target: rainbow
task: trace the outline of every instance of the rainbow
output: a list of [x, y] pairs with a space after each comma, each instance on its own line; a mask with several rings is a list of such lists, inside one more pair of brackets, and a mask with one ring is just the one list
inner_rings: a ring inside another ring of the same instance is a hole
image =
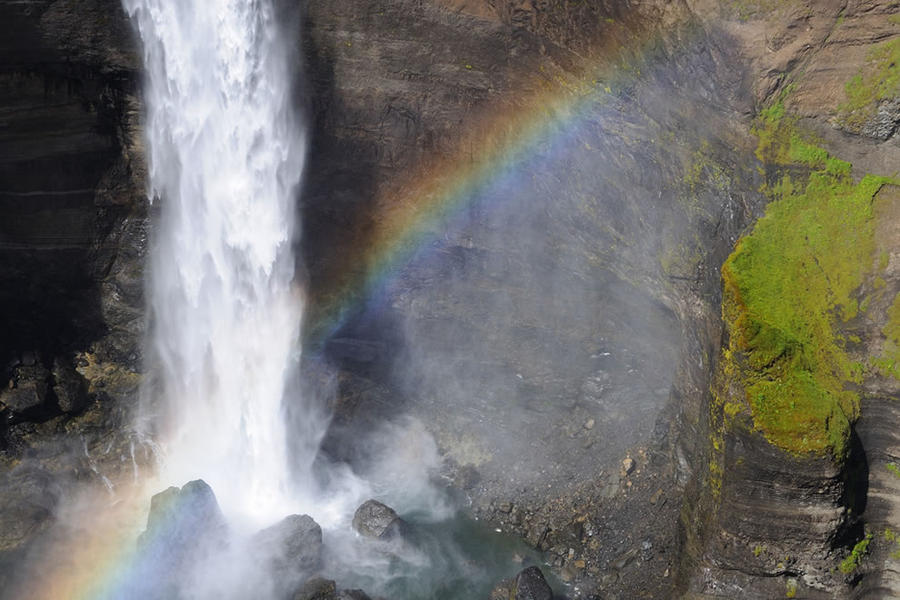
[[[655, 32], [638, 33], [623, 29], [618, 36], [610, 35], [606, 46], [595, 49], [580, 68], [542, 72], [526, 84], [526, 93], [510, 94], [472, 120], [468, 131], [462, 135], [456, 151], [423, 163], [413, 174], [385, 189], [377, 200], [380, 207], [378, 227], [354, 253], [356, 267], [336, 276], [313, 305], [304, 332], [304, 345], [314, 350], [361, 311], [376, 302], [391, 281], [457, 218], [488, 195], [490, 188], [520, 178], [531, 162], [558, 150], [564, 152], [576, 139], [585, 122], [610, 101], [641, 72], [635, 65], [645, 64], [660, 40]], [[16, 596], [27, 600], [110, 600], [129, 597], [136, 581], [153, 570], [136, 542], [146, 523], [151, 482], [131, 486], [114, 504], [108, 497], [95, 497], [87, 503], [95, 508], [85, 515], [76, 536], [58, 544], [41, 564], [41, 574]], [[144, 540], [141, 547], [154, 546], [154, 540]], [[632, 41], [623, 44], [623, 34]]]
[[[423, 162], [413, 174], [382, 191], [376, 199], [378, 220], [376, 228], [352, 253], [344, 273], [334, 275], [326, 290], [310, 304], [304, 330], [304, 347], [316, 354], [324, 343], [355, 316], [384, 299], [384, 292], [410, 262], [428, 248], [453, 221], [490, 195], [490, 188], [528, 178], [528, 167], [550, 156], [567, 152], [576, 141], [587, 120], [594, 118], [603, 106], [616, 100], [619, 91], [632, 81], [660, 43], [656, 32], [643, 36], [630, 32], [632, 43], [621, 44], [622, 35], [609, 37], [620, 45], [596, 50], [581, 68], [551, 71], [550, 66], [529, 83], [530, 93], [510, 94], [472, 121], [468, 133], [463, 134], [455, 150], [437, 159]], [[689, 37], [695, 30], [688, 24], [684, 31]]]

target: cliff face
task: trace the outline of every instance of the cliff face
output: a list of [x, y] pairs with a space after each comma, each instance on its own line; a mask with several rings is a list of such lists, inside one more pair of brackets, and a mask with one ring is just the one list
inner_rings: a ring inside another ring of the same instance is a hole
[[[311, 148], [304, 217], [304, 249], [313, 303], [307, 330], [315, 330], [333, 297], [365, 267], [371, 240], [407, 233], [393, 224], [415, 214], [421, 180], [440, 182], [425, 192], [438, 196], [464, 178], [469, 164], [482, 160], [493, 135], [512, 135], [549, 120], [551, 133], [487, 175], [490, 181], [440, 226], [416, 236], [408, 263], [376, 286], [375, 301], [358, 303], [322, 346], [323, 355], [339, 367], [338, 411], [325, 450], [364, 465], [369, 446], [365, 435], [385, 419], [408, 413], [424, 421], [448, 461], [447, 473], [475, 514], [522, 535], [583, 591], [662, 597], [672, 594], [678, 563], [675, 538], [682, 486], [690, 479], [704, 430], [709, 375], [720, 335], [718, 270], [741, 231], [760, 211], [759, 176], [746, 161], [755, 143], [746, 133], [751, 109], [743, 64], [718, 31], [706, 31], [685, 6], [653, 5], [572, 15], [572, 21], [597, 25], [575, 35], [561, 22], [562, 7], [516, 9], [488, 6], [483, 16], [471, 6], [458, 13], [412, 3], [354, 3], [352, 11], [341, 2], [309, 5], [307, 47], [316, 129]], [[574, 114], [552, 122], [559, 98], [578, 98], [582, 84], [595, 90]], [[506, 116], [530, 112], [536, 115], [520, 122]]]
[[[888, 554], [891, 550], [889, 482], [871, 469], [874, 457], [890, 457], [891, 440], [874, 432], [872, 418], [892, 419], [883, 399], [892, 385], [885, 369], [885, 342], [891, 318], [887, 305], [893, 300], [890, 223], [897, 182], [876, 176], [892, 174], [897, 152], [894, 88], [871, 89], [874, 80], [889, 82], [897, 31], [895, 6], [887, 2], [796, 3], [779, 4], [751, 3], [724, 7], [696, 2], [693, 9], [711, 14], [739, 46], [747, 61], [759, 110], [752, 129], [759, 143], [755, 154], [764, 165], [769, 210], [726, 264], [724, 318], [729, 327], [712, 386], [705, 454], [709, 464], [696, 474], [707, 493], [689, 492], [685, 519], [689, 553], [690, 593], [705, 597], [840, 596], [895, 593]], [[754, 275], [754, 260], [764, 269], [765, 281]], [[833, 204], [838, 198], [856, 198], [858, 203]], [[772, 330], [786, 335], [773, 346]], [[802, 379], [813, 387], [787, 387]], [[821, 238], [847, 245], [820, 244]], [[812, 210], [808, 229], [804, 211]], [[770, 250], [779, 259], [763, 259]], [[767, 382], [783, 382], [782, 390]]]
[[142, 325], [142, 274], [147, 225], [135, 91], [137, 68], [126, 19], [115, 1], [55, 2], [0, 2], [0, 219], [0, 310], [4, 314], [0, 344], [0, 412], [3, 465], [2, 524], [4, 550], [17, 547], [47, 523], [62, 495], [73, 480], [99, 480], [99, 468], [112, 475], [127, 453], [125, 414], [136, 398]]
[[[853, 175], [889, 174], [898, 161], [896, 93], [866, 90], [900, 32], [892, 2], [592, 2], [493, 0], [337, 0], [307, 3], [302, 20], [305, 85], [300, 96], [312, 127], [301, 211], [303, 276], [308, 287], [307, 357], [337, 374], [336, 415], [324, 451], [365, 468], [368, 432], [388, 420], [412, 414], [434, 435], [447, 464], [444, 474], [476, 515], [526, 537], [580, 593], [625, 597], [774, 597], [786, 594], [875, 597], [896, 586], [893, 533], [895, 379], [874, 368], [857, 380], [860, 416], [843, 458], [790, 452], [768, 437], [725, 350], [731, 342], [722, 319], [721, 265], [775, 197], [767, 193], [787, 173], [799, 183], [825, 167], [757, 153], [762, 109], [780, 103], [805, 141], [853, 164]], [[143, 261], [149, 230], [139, 129], [138, 65], [126, 19], [115, 0], [0, 2], [0, 296], [6, 331], [0, 338], [4, 456], [0, 535], [8, 562], [47, 522], [68, 482], [109, 477], [138, 463], [126, 428], [140, 378]], [[878, 192], [873, 261], [854, 297], [872, 296], [866, 310], [836, 326], [853, 361], [882, 357], [896, 291], [892, 186]], [[867, 528], [875, 535], [869, 558], [845, 577], [836, 567]], [[855, 592], [844, 582], [865, 575]]]

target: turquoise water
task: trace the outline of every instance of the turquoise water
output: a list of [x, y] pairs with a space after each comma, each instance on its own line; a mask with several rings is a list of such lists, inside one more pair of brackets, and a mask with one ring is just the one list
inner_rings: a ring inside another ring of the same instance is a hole
[[340, 589], [360, 588], [372, 596], [382, 596], [390, 600], [470, 600], [487, 599], [491, 591], [502, 579], [513, 577], [526, 566], [535, 565], [541, 566], [556, 594], [560, 594], [563, 590], [559, 582], [550, 578], [540, 553], [526, 545], [516, 537], [499, 532], [483, 523], [461, 516], [438, 522], [417, 521], [416, 515], [403, 515], [411, 529], [403, 541], [383, 542], [350, 535], [340, 540], [326, 540], [326, 547], [331, 546], [326, 559], [327, 576], [336, 580]]

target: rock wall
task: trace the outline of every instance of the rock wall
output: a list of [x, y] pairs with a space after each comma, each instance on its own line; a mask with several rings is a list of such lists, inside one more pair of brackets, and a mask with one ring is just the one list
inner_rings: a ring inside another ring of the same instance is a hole
[[143, 168], [135, 93], [138, 72], [129, 30], [118, 2], [100, 1], [0, 2], [0, 311], [3, 315], [0, 337], [0, 442], [3, 463], [0, 528], [0, 550], [11, 551], [46, 525], [60, 499], [73, 481], [101, 481], [100, 469], [111, 475], [122, 466], [131, 467], [131, 451], [124, 434], [128, 422], [122, 418], [136, 398], [142, 327], [142, 266], [147, 234], [147, 213], [142, 186]]
[[[713, 397], [705, 440], [698, 437], [709, 463], [695, 472], [699, 489], [688, 493], [685, 513], [687, 589], [690, 597], [849, 597], [897, 593], [891, 589], [894, 567], [887, 555], [891, 550], [889, 481], [870, 470], [874, 457], [890, 456], [891, 441], [873, 432], [873, 418], [892, 419], [882, 399], [887, 395], [884, 373], [874, 366], [883, 351], [888, 303], [895, 297], [890, 282], [890, 230], [893, 187], [888, 185], [872, 198], [875, 256], [864, 258], [862, 284], [853, 293], [862, 313], [835, 321], [843, 347], [864, 375], [846, 387], [860, 396], [859, 422], [851, 428], [842, 456], [819, 456], [782, 450], [764, 439], [765, 430], [742, 409], [748, 402], [733, 360], [724, 357], [712, 382]], [[692, 3], [695, 10], [710, 13], [740, 47], [739, 52], [747, 60], [758, 111], [782, 102], [798, 136], [851, 163], [856, 180], [867, 173], [890, 175], [898, 147], [895, 135], [885, 135], [886, 108], [894, 100], [872, 96], [870, 105], [849, 106], [858, 83], [867, 84], [886, 50], [896, 41], [896, 7], [889, 2], [779, 3], [750, 2], [727, 5]], [[761, 147], [757, 154], [766, 164], [766, 177], [771, 185], [786, 176], [803, 182], [812, 164], [802, 165], [800, 155], [773, 157]], [[868, 547], [873, 558], [852, 560], [854, 553], [864, 557]], [[763, 132], [768, 126], [758, 119], [756, 129]], [[828, 190], [824, 189], [817, 201], [826, 202]], [[875, 536], [870, 545], [865, 541], [867, 533]], [[734, 348], [725, 337], [722, 346]]]
[[[754, 155], [753, 118], [793, 84], [784, 106], [833, 155], [853, 163], [854, 173], [890, 173], [898, 161], [896, 97], [860, 96], [851, 108], [843, 84], [878, 60], [873, 49], [897, 39], [896, 6], [887, 0], [807, 2], [569, 2], [550, 0], [337, 0], [304, 5], [302, 36], [306, 84], [300, 98], [310, 118], [310, 152], [302, 199], [302, 273], [309, 295], [307, 356], [337, 375], [336, 416], [324, 450], [365, 468], [366, 432], [402, 415], [418, 417], [435, 437], [447, 463], [444, 475], [475, 515], [525, 537], [582, 596], [621, 597], [777, 597], [783, 594], [876, 597], [896, 588], [894, 474], [894, 379], [875, 371], [862, 382], [862, 408], [849, 461], [791, 456], [768, 443], [744, 414], [724, 429], [724, 395], [741, 396], [722, 367], [721, 265], [768, 201], [758, 187], [784, 165], [762, 165]], [[69, 482], [112, 476], [136, 462], [126, 428], [140, 378], [143, 260], [149, 231], [139, 128], [138, 65], [126, 19], [115, 0], [0, 2], [0, 305], [6, 330], [0, 337], [3, 462], [0, 538], [5, 564], [47, 523]], [[501, 145], [587, 89], [589, 98], [514, 161], [501, 162], [472, 202], [420, 237], [408, 260], [338, 321], [330, 321], [329, 307], [371, 266], [367, 253], [422, 201], [420, 181], [452, 183], [492, 145]], [[876, 236], [888, 257], [877, 301], [844, 334], [859, 337], [858, 359], [880, 356], [895, 290], [893, 230], [886, 226]], [[838, 567], [867, 529], [874, 536], [868, 558], [845, 576]]]

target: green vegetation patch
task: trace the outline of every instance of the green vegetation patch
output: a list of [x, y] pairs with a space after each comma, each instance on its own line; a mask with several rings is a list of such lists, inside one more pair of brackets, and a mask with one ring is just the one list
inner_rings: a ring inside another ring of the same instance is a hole
[[873, 47], [867, 55], [867, 62], [858, 73], [845, 84], [846, 102], [839, 107], [843, 123], [851, 127], [859, 128], [872, 117], [878, 103], [900, 93], [900, 38], [896, 38]]
[[900, 467], [896, 464], [892, 462], [885, 465], [889, 472], [890, 472], [895, 476], [899, 478], [900, 478]]
[[868, 551], [868, 547], [873, 537], [871, 533], [865, 536], [865, 538], [858, 542], [853, 548], [850, 555], [849, 555], [841, 562], [840, 567], [841, 572], [845, 574], [853, 573], [860, 565], [864, 557]]
[[850, 177], [850, 165], [836, 159], [800, 136], [780, 101], [762, 113], [754, 130], [759, 138], [758, 156], [767, 163], [810, 167], [811, 173], [803, 185], [786, 175], [766, 190], [773, 200], [751, 233], [740, 240], [722, 270], [724, 285], [723, 314], [731, 337], [727, 358], [742, 357], [740, 372], [755, 427], [763, 432], [769, 442], [791, 453], [844, 456], [851, 423], [858, 415], [859, 397], [845, 385], [860, 378], [860, 373], [843, 348], [843, 341], [836, 329], [839, 321], [854, 317], [859, 310], [853, 294], [873, 265], [874, 243], [873, 197], [889, 179], [867, 175], [857, 183]]

